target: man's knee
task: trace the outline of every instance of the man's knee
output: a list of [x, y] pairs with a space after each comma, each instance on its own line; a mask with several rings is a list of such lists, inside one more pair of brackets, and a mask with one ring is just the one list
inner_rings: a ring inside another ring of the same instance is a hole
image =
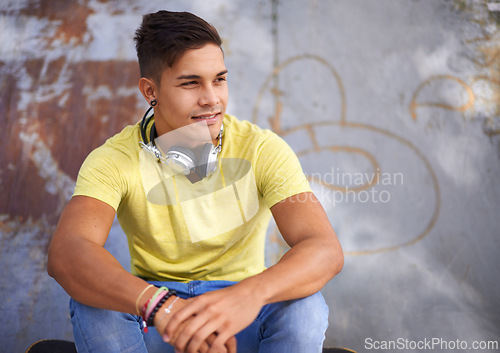
[[323, 340], [324, 338], [324, 333], [328, 326], [329, 309], [321, 293], [319, 292], [308, 297], [296, 300], [292, 303], [291, 308], [292, 315], [291, 319], [295, 320], [295, 325], [292, 326], [297, 330], [297, 333], [303, 335], [307, 332], [313, 336], [320, 335]]
[[[125, 322], [135, 322], [139, 324], [139, 320], [133, 315], [114, 311], [101, 309], [85, 305], [71, 299], [70, 304], [70, 315], [73, 325], [76, 320], [80, 321], [80, 325], [88, 325], [94, 328], [99, 329], [107, 328], [108, 329], [116, 325], [120, 326]], [[95, 326], [97, 326], [104, 326], [101, 328]]]
[[269, 313], [270, 324], [273, 325], [280, 330], [282, 334], [286, 334], [297, 339], [302, 339], [315, 341], [320, 340], [324, 340], [324, 334], [328, 326], [328, 321], [329, 309], [322, 295], [318, 292], [308, 297], [300, 299], [273, 304], [275, 306]]
[[141, 324], [136, 316], [124, 313], [96, 308], [85, 305], [71, 299], [70, 306], [70, 312], [71, 322], [73, 326], [74, 339], [79, 352], [95, 351], [96, 352], [141, 352], [146, 351], [141, 330]]

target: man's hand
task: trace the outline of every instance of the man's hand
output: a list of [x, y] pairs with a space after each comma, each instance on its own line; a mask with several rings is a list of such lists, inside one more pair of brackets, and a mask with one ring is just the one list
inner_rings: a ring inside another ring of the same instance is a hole
[[234, 340], [234, 348], [237, 344], [234, 335], [250, 325], [257, 316], [264, 303], [259, 300], [259, 296], [251, 289], [242, 282], [232, 286], [204, 294], [197, 297], [184, 301], [182, 306], [174, 312], [162, 331], [166, 337], [167, 341], [171, 344], [180, 352], [193, 353], [204, 352], [204, 342], [209, 342], [209, 347], [207, 353], [232, 352], [231, 348]]
[[[155, 327], [165, 341], [173, 345], [177, 353], [178, 352], [191, 352], [178, 347], [175, 343], [177, 336], [172, 340], [166, 332], [166, 327], [174, 315], [183, 308], [190, 305], [190, 300], [187, 300], [180, 298], [173, 297], [164, 304], [155, 317]], [[237, 349], [237, 345], [236, 338], [233, 336], [226, 341], [221, 349], [214, 349], [210, 351], [211, 348], [218, 336], [216, 333], [213, 333], [200, 343], [200, 344], [196, 350], [192, 351], [196, 353], [206, 353], [210, 352], [225, 353], [236, 353]], [[189, 317], [179, 325], [179, 331], [182, 332], [187, 326], [191, 324], [195, 317], [195, 316]], [[170, 306], [172, 306], [169, 312], [164, 310]]]

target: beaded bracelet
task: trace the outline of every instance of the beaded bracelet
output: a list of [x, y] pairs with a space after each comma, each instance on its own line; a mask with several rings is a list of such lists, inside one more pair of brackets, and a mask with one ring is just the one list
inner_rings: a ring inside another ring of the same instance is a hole
[[158, 302], [153, 309], [151, 313], [147, 318], [146, 323], [149, 327], [154, 325], [154, 318], [156, 314], [160, 308], [171, 296], [176, 294], [176, 290], [169, 290]]
[[165, 317], [170, 313], [171, 313], [171, 310], [176, 301], [180, 298], [178, 297], [176, 297], [168, 307], [163, 310], [164, 312], [164, 314], [158, 319], [158, 323]]

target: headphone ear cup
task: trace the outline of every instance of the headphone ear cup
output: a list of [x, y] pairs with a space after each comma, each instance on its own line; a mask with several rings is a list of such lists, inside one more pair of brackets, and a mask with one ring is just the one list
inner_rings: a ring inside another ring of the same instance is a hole
[[187, 148], [180, 146], [173, 146], [166, 152], [166, 164], [177, 174], [190, 175], [191, 171], [195, 169], [197, 164], [197, 159], [195, 153]]
[[205, 143], [201, 149], [200, 154], [199, 164], [196, 168], [199, 176], [203, 178], [209, 175], [215, 171], [217, 167], [216, 160], [217, 162], [217, 153], [215, 153], [215, 147], [210, 143]]

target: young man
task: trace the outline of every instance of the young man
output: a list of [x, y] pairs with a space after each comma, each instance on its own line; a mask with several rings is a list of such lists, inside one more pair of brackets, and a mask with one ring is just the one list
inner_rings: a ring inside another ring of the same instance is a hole
[[[126, 128], [90, 154], [80, 169], [74, 195], [62, 213], [49, 250], [48, 271], [71, 296], [70, 309], [76, 344], [79, 352], [174, 352], [235, 352], [237, 346], [238, 352], [320, 352], [328, 322], [328, 309], [319, 290], [341, 270], [344, 261], [341, 247], [322, 207], [312, 193], [296, 157], [286, 143], [273, 133], [225, 114], [228, 97], [227, 78], [220, 38], [213, 27], [193, 14], [161, 11], [144, 16], [135, 38], [141, 74], [139, 88], [145, 99], [154, 109], [154, 116]], [[131, 255], [132, 274], [128, 272], [103, 248], [116, 213], [127, 238]], [[284, 238], [291, 248], [278, 263], [268, 269], [264, 267], [265, 234], [271, 213]]]

